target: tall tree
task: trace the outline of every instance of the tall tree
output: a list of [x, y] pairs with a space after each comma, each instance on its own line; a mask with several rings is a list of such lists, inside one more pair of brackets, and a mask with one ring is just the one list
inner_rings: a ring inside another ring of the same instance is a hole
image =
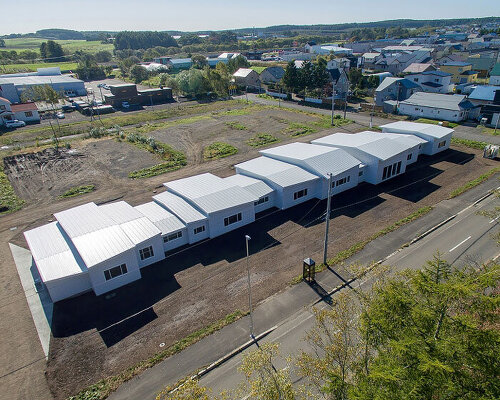
[[299, 74], [294, 62], [290, 61], [286, 66], [284, 76], [283, 75], [282, 81], [287, 90], [294, 92], [300, 85], [299, 78]]

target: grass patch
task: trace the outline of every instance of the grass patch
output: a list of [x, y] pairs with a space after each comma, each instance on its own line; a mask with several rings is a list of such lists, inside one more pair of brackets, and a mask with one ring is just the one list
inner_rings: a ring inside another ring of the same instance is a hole
[[272, 135], [267, 133], [259, 133], [261, 134], [257, 134], [251, 138], [246, 142], [249, 146], [255, 147], [259, 147], [264, 146], [268, 144], [274, 143], [279, 141], [279, 139]]
[[203, 154], [205, 160], [210, 160], [217, 159], [229, 156], [237, 153], [238, 149], [232, 145], [227, 143], [221, 142], [215, 142], [205, 148]]
[[420, 123], [434, 124], [436, 125], [443, 124], [443, 126], [446, 126], [450, 128], [454, 128], [458, 126], [460, 124], [447, 121], [441, 121], [424, 118], [420, 118], [416, 120], [413, 122]]
[[[379, 237], [387, 234], [396, 230], [400, 227], [416, 220], [432, 210], [432, 206], [427, 206], [421, 208], [404, 218], [397, 221], [393, 224], [377, 232], [366, 239], [355, 244], [349, 248], [338, 253], [334, 257], [327, 260], [327, 264], [331, 266], [342, 262], [356, 254], [364, 248], [368, 244]], [[291, 284], [296, 284], [302, 282], [302, 274], [292, 279]], [[320, 272], [327, 268], [324, 264], [316, 265], [316, 272]]]
[[190, 124], [198, 122], [203, 120], [212, 119], [212, 117], [207, 115], [202, 115], [198, 116], [194, 116], [186, 118], [178, 119], [173, 121], [169, 121], [154, 123], [147, 123], [137, 128], [136, 131], [140, 133], [147, 133], [158, 130], [163, 129], [174, 126], [186, 124]]
[[[70, 54], [74, 54], [75, 51], [80, 50], [85, 52], [94, 54], [102, 50], [113, 52], [114, 46], [112, 43], [101, 43], [101, 41], [73, 40], [54, 40], [59, 44]], [[42, 38], [15, 38], [13, 39], [5, 39], [5, 43], [6, 47], [1, 49], [0, 50], [4, 50], [8, 51], [13, 50], [20, 51], [30, 49], [28, 50], [38, 51], [42, 42], [45, 42], [50, 39]]]
[[229, 122], [225, 122], [225, 123], [229, 128], [237, 130], [246, 130], [247, 128], [242, 124], [236, 121], [227, 121]]
[[68, 198], [78, 196], [84, 194], [89, 193], [95, 190], [95, 185], [91, 184], [87, 185], [85, 185], [71, 188], [61, 195], [60, 198]]
[[308, 124], [294, 122], [290, 122], [288, 127], [282, 130], [282, 133], [293, 137], [296, 137], [308, 135], [317, 132], [317, 129], [314, 128]]
[[130, 172], [128, 175], [129, 178], [134, 179], [138, 179], [151, 177], [160, 175], [165, 173], [174, 171], [183, 167], [175, 162], [166, 162], [142, 169], [135, 171]]
[[265, 93], [260, 93], [262, 94], [258, 94], [257, 97], [268, 100], [271, 100], [278, 101], [278, 98], [276, 98], [272, 96]]
[[500, 135], [500, 130], [497, 129], [496, 133], [494, 128], [483, 127], [482, 129], [482, 133], [494, 136], [496, 136]]
[[161, 352], [157, 353], [156, 355], [129, 368], [117, 375], [105, 378], [74, 396], [69, 397], [68, 400], [101, 400], [105, 399], [122, 384], [169, 357], [183, 350], [189, 346], [210, 335], [243, 317], [247, 314], [237, 310], [236, 311], [213, 323], [204, 328], [200, 329], [181, 339]]
[[488, 143], [480, 141], [476, 141], [467, 139], [456, 138], [452, 137], [451, 142], [451, 144], [458, 145], [460, 145], [474, 149], [481, 150], [483, 150], [488, 144]]
[[464, 185], [452, 191], [449, 198], [454, 198], [475, 187], [487, 180], [493, 175], [498, 172], [500, 172], [500, 167], [496, 167], [481, 175], [477, 178], [468, 182]]
[[267, 67], [261, 66], [251, 66], [250, 69], [251, 69], [258, 73], [259, 74], [263, 72]]
[[16, 211], [20, 209], [24, 203], [24, 201], [18, 197], [15, 193], [13, 188], [2, 168], [0, 170], [0, 215]]
[[79, 65], [75, 62], [60, 62], [58, 63], [37, 63], [19, 64], [15, 64], [3, 65], [0, 70], [5, 73], [31, 72], [36, 72], [38, 68], [59, 67], [62, 71], [75, 70]]

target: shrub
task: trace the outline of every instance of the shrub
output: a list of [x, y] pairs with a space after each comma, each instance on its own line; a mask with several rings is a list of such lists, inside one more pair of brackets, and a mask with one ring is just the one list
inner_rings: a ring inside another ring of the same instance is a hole
[[238, 149], [230, 144], [222, 142], [215, 142], [205, 148], [203, 154], [205, 160], [217, 159], [229, 156], [237, 153]]

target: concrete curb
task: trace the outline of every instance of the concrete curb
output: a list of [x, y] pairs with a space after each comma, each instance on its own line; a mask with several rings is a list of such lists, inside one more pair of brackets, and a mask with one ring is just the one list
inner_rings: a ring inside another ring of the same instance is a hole
[[455, 218], [459, 214], [455, 214], [450, 217], [432, 227], [420, 235], [416, 237], [409, 242], [409, 246], [419, 241], [428, 235]]

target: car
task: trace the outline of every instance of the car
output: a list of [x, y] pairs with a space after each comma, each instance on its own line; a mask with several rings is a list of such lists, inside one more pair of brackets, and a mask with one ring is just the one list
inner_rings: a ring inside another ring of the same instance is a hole
[[62, 107], [62, 111], [64, 112], [68, 112], [76, 110], [76, 106], [72, 105], [63, 105]]
[[102, 88], [106, 85], [103, 83], [101, 83], [97, 85], [98, 88]]
[[5, 126], [8, 128], [13, 128], [22, 127], [26, 125], [27, 124], [23, 121], [15, 120], [6, 120], [5, 122]]
[[106, 84], [103, 84], [103, 88], [106, 90], [110, 90], [110, 86]]
[[129, 109], [130, 107], [130, 106], [129, 102], [125, 101], [123, 102], [122, 103], [122, 108]]
[[65, 118], [65, 114], [63, 112], [59, 112], [55, 114], [56, 118], [59, 119], [63, 119]]

